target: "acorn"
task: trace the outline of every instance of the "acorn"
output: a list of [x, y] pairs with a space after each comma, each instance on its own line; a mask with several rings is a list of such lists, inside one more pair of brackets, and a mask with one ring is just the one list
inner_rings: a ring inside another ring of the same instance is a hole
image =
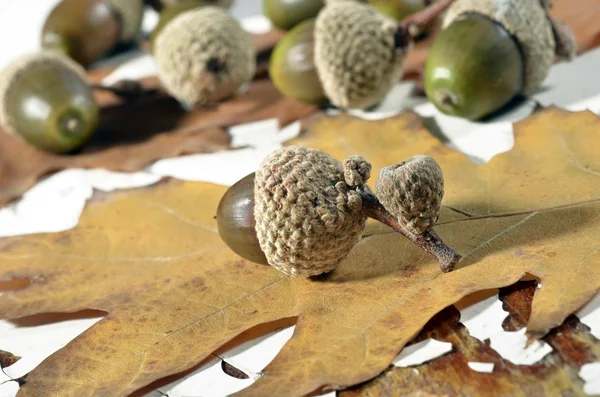
[[199, 0], [186, 0], [165, 8], [160, 12], [159, 19], [150, 36], [150, 41], [152, 48], [157, 37], [166, 25], [173, 19], [180, 14], [186, 11], [196, 8], [209, 5], [210, 2]]
[[241, 86], [251, 81], [256, 69], [256, 53], [250, 36], [233, 17], [221, 8], [210, 6], [191, 9], [180, 14], [164, 27], [154, 44], [154, 55], [158, 69], [158, 74], [163, 86], [168, 93], [189, 108], [214, 103], [234, 95]]
[[310, 19], [301, 23], [288, 32], [275, 46], [271, 56], [269, 67], [269, 73], [275, 87], [285, 96], [307, 103], [321, 105], [328, 102], [314, 63], [314, 19]]
[[[402, 224], [403, 217], [397, 217], [386, 209], [366, 184], [371, 172], [371, 165], [361, 156], [352, 156], [341, 162], [320, 150], [296, 146], [289, 146], [272, 152], [262, 161], [257, 171], [245, 177], [228, 189], [219, 203], [216, 217], [219, 233], [223, 241], [238, 255], [253, 262], [267, 264], [291, 277], [299, 276], [308, 277], [330, 272], [344, 260], [359, 241], [366, 225], [366, 218], [370, 217], [388, 225], [434, 256], [438, 260], [443, 271], [450, 271], [460, 259], [460, 255], [445, 244], [428, 223], [413, 222], [419, 232], [415, 233]], [[415, 178], [440, 184], [437, 179], [441, 174], [429, 169], [435, 161], [423, 155], [426, 160], [409, 161], [410, 165], [406, 167], [407, 172], [384, 176], [382, 180], [408, 186], [411, 182], [396, 178]], [[409, 200], [416, 199], [420, 208], [438, 208], [439, 189], [422, 190], [411, 188], [410, 193], [400, 200], [403, 206], [410, 206]], [[389, 202], [402, 191], [382, 188]]]
[[57, 153], [67, 153], [79, 148], [92, 137], [98, 120], [98, 108], [91, 89], [87, 83], [84, 69], [69, 58], [56, 52], [47, 50], [37, 53], [23, 56], [11, 62], [0, 74], [0, 123], [8, 133], [21, 137], [30, 144], [42, 150]]
[[315, 18], [324, 6], [324, 0], [263, 0], [263, 11], [265, 15], [271, 22], [275, 26], [281, 29], [286, 30], [291, 29], [298, 24], [308, 19]]
[[[156, 10], [160, 12], [164, 9], [184, 3], [189, 0], [146, 0], [145, 2], [149, 5]], [[231, 7], [233, 0], [203, 0], [202, 2], [208, 5], [216, 6], [221, 7], [226, 9]]]
[[48, 16], [42, 29], [41, 44], [42, 48], [56, 50], [66, 54], [82, 65], [86, 66], [108, 54], [117, 44], [134, 40], [140, 30], [143, 13], [143, 0], [62, 0], [53, 9]]
[[367, 0], [370, 5], [380, 12], [393, 18], [398, 21], [401, 21], [410, 15], [422, 10], [430, 3], [430, 0]]
[[[554, 38], [552, 20], [539, 0], [508, 0], [501, 2], [493, 0], [458, 0], [449, 7], [443, 22], [443, 28], [429, 51], [424, 74], [425, 92], [433, 104], [443, 113], [472, 120], [478, 120], [499, 110], [518, 95], [528, 96], [534, 93], [543, 83], [556, 56], [561, 55], [562, 43]], [[566, 40], [571, 32], [567, 30]]]

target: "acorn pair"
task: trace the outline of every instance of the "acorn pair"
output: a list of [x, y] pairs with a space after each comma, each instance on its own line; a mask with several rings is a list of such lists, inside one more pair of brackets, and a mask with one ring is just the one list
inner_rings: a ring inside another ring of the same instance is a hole
[[237, 254], [253, 262], [267, 264], [290, 276], [313, 276], [331, 271], [346, 258], [354, 246], [358, 243], [365, 228], [367, 216], [387, 224], [436, 257], [443, 272], [451, 271], [461, 256], [445, 244], [432, 228], [438, 219], [444, 192], [443, 172], [437, 162], [431, 157], [422, 155], [414, 156], [399, 164], [384, 168], [377, 178], [375, 196], [367, 184], [372, 166], [361, 156], [351, 156], [342, 163], [320, 150], [296, 146], [290, 146], [273, 152], [266, 157], [257, 171], [245, 177], [228, 189], [219, 203], [216, 216], [220, 237]]
[[314, 20], [307, 21], [293, 29], [275, 49], [270, 70], [274, 83], [284, 94], [306, 102], [321, 104], [328, 102], [342, 109], [366, 109], [377, 105], [401, 78], [406, 57], [419, 30], [413, 28], [430, 24], [432, 19], [443, 13], [442, 30], [429, 51], [424, 76], [425, 90], [428, 97], [441, 112], [473, 120], [480, 119], [500, 109], [518, 95], [531, 95], [542, 85], [555, 59], [570, 59], [574, 56], [576, 47], [572, 32], [567, 25], [550, 17], [548, 2], [539, 0], [460, 0], [452, 1], [438, 0], [422, 11], [409, 17], [401, 24], [365, 2], [346, 0], [330, 0]]

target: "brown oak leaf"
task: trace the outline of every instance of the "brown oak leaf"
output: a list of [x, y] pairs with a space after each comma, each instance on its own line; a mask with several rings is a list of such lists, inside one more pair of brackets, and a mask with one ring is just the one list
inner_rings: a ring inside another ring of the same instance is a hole
[[340, 159], [359, 154], [373, 162], [373, 173], [416, 154], [427, 154], [437, 159], [445, 173], [446, 191], [442, 216], [435, 230], [464, 257], [454, 272], [442, 274], [434, 259], [388, 228], [372, 226], [349, 256], [333, 273], [313, 279], [289, 278], [270, 267], [247, 262], [230, 251], [219, 239], [214, 214], [225, 188], [209, 184], [171, 181], [157, 186], [118, 193], [88, 205], [76, 229], [60, 233], [0, 239], [0, 279], [31, 278], [30, 286], [0, 294], [0, 315], [8, 319], [46, 312], [70, 312], [88, 308], [106, 310], [107, 316], [45, 360], [29, 374], [18, 396], [124, 396], [160, 378], [187, 370], [244, 331], [259, 324], [298, 316], [294, 335], [255, 383], [237, 394], [241, 396], [287, 395], [302, 396], [317, 390], [341, 388], [371, 379], [387, 368], [394, 357], [435, 314], [472, 292], [511, 285], [528, 273], [540, 278], [543, 288], [536, 290], [527, 327], [531, 335], [542, 335], [586, 303], [600, 287], [600, 205], [599, 118], [588, 112], [570, 113], [550, 108], [516, 124], [515, 147], [484, 165], [474, 165], [464, 155], [443, 145], [423, 128], [417, 116], [409, 113], [373, 123], [348, 116], [314, 118], [307, 126], [307, 133], [290, 143], [319, 148]]

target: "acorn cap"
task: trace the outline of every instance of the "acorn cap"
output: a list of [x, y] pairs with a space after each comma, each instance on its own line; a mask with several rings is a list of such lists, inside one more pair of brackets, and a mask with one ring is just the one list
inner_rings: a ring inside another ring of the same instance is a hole
[[457, 0], [447, 10], [443, 23], [443, 28], [447, 27], [453, 20], [465, 13], [480, 13], [501, 24], [518, 42], [524, 55], [525, 73], [525, 79], [522, 94], [531, 95], [539, 88], [545, 79], [554, 60], [555, 52], [555, 43], [550, 22], [545, 8], [539, 0]]
[[234, 94], [242, 86], [253, 78], [256, 68], [255, 50], [250, 36], [233, 17], [221, 8], [210, 6], [183, 12], [166, 25], [156, 39], [153, 49], [161, 82], [169, 94], [190, 107], [219, 101]]
[[315, 65], [327, 96], [333, 104], [341, 108], [367, 108], [380, 102], [400, 78], [402, 74], [403, 63], [408, 47], [397, 45], [395, 38], [398, 26], [396, 21], [378, 12], [370, 6], [356, 2], [343, 1], [328, 4], [316, 18], [315, 29]]
[[382, 169], [376, 181], [376, 188], [377, 196], [383, 206], [403, 224], [407, 229], [416, 234], [420, 234], [432, 228], [438, 220], [444, 193], [444, 185], [442, 169], [434, 159], [425, 155], [418, 155], [409, 158], [401, 163], [396, 165], [387, 167]]
[[[254, 211], [258, 241], [270, 265], [290, 276], [312, 276], [330, 271], [346, 258], [363, 233], [367, 219], [362, 210], [362, 201], [360, 196], [344, 179], [345, 170], [342, 164], [330, 155], [318, 150], [296, 146], [290, 146], [270, 153], [263, 161], [256, 172], [254, 189], [255, 201]], [[361, 188], [368, 191], [365, 180], [356, 179], [352, 182], [361, 182]], [[366, 170], [367, 166], [359, 163], [355, 170]]]
[[556, 44], [555, 54], [559, 60], [571, 60], [575, 58], [577, 51], [577, 44], [572, 29], [564, 22], [560, 20], [549, 18], [551, 23]]
[[120, 15], [122, 24], [121, 33], [121, 42], [128, 42], [136, 39], [140, 30], [144, 12], [144, 4], [143, 0], [106, 0], [111, 7]]
[[7, 133], [18, 135], [14, 129], [15, 122], [13, 121], [12, 116], [8, 111], [10, 103], [13, 97], [11, 93], [14, 88], [20, 86], [21, 80], [29, 78], [28, 71], [41, 66], [48, 68], [60, 70], [68, 69], [80, 77], [83, 81], [87, 81], [87, 75], [84, 68], [70, 58], [52, 50], [43, 50], [38, 52], [27, 54], [15, 59], [6, 66], [0, 73], [0, 123]]

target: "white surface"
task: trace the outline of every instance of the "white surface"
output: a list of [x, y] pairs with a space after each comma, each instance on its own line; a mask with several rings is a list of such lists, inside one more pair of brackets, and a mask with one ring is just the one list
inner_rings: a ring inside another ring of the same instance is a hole
[[494, 368], [494, 363], [476, 362], [468, 362], [468, 366], [473, 370], [477, 372], [484, 373], [492, 373]]
[[585, 381], [584, 388], [584, 392], [588, 395], [600, 395], [600, 362], [596, 362], [594, 363], [589, 363], [582, 366], [579, 372], [579, 377]]
[[[6, 374], [12, 378], [18, 378], [29, 372], [50, 355], [64, 346], [78, 335], [99, 321], [102, 317], [97, 318], [70, 320], [29, 327], [18, 327], [7, 321], [0, 321], [0, 350], [5, 350], [22, 357], [18, 362], [5, 369]], [[0, 386], [0, 397], [13, 397], [18, 389], [16, 382], [8, 382]], [[0, 372], [0, 383], [9, 379], [6, 375]]]
[[589, 327], [591, 333], [595, 338], [600, 339], [600, 293], [599, 293], [580, 310], [576, 314], [582, 323]]
[[442, 342], [431, 338], [426, 340], [413, 344], [404, 348], [396, 358], [392, 362], [393, 365], [397, 367], [406, 367], [419, 365], [444, 355], [452, 350], [452, 344], [448, 342]]
[[44, 232], [57, 232], [67, 230], [77, 225], [82, 211], [87, 200], [92, 197], [93, 189], [109, 192], [118, 189], [146, 186], [154, 183], [160, 180], [160, 176], [143, 172], [133, 173], [119, 173], [98, 169], [92, 170], [68, 169], [52, 175], [37, 184], [23, 195], [23, 197], [11, 205], [0, 208], [0, 237], [21, 235]]
[[503, 358], [508, 360], [517, 365], [531, 365], [536, 363], [552, 351], [552, 347], [543, 341], [535, 341], [526, 347], [527, 340], [525, 328], [515, 332], [510, 332], [503, 330], [502, 323], [507, 316], [507, 312], [503, 310], [502, 303], [496, 295], [466, 308], [461, 311], [461, 322], [468, 330], [471, 336], [475, 337], [481, 341], [490, 340], [490, 347], [500, 354]]

